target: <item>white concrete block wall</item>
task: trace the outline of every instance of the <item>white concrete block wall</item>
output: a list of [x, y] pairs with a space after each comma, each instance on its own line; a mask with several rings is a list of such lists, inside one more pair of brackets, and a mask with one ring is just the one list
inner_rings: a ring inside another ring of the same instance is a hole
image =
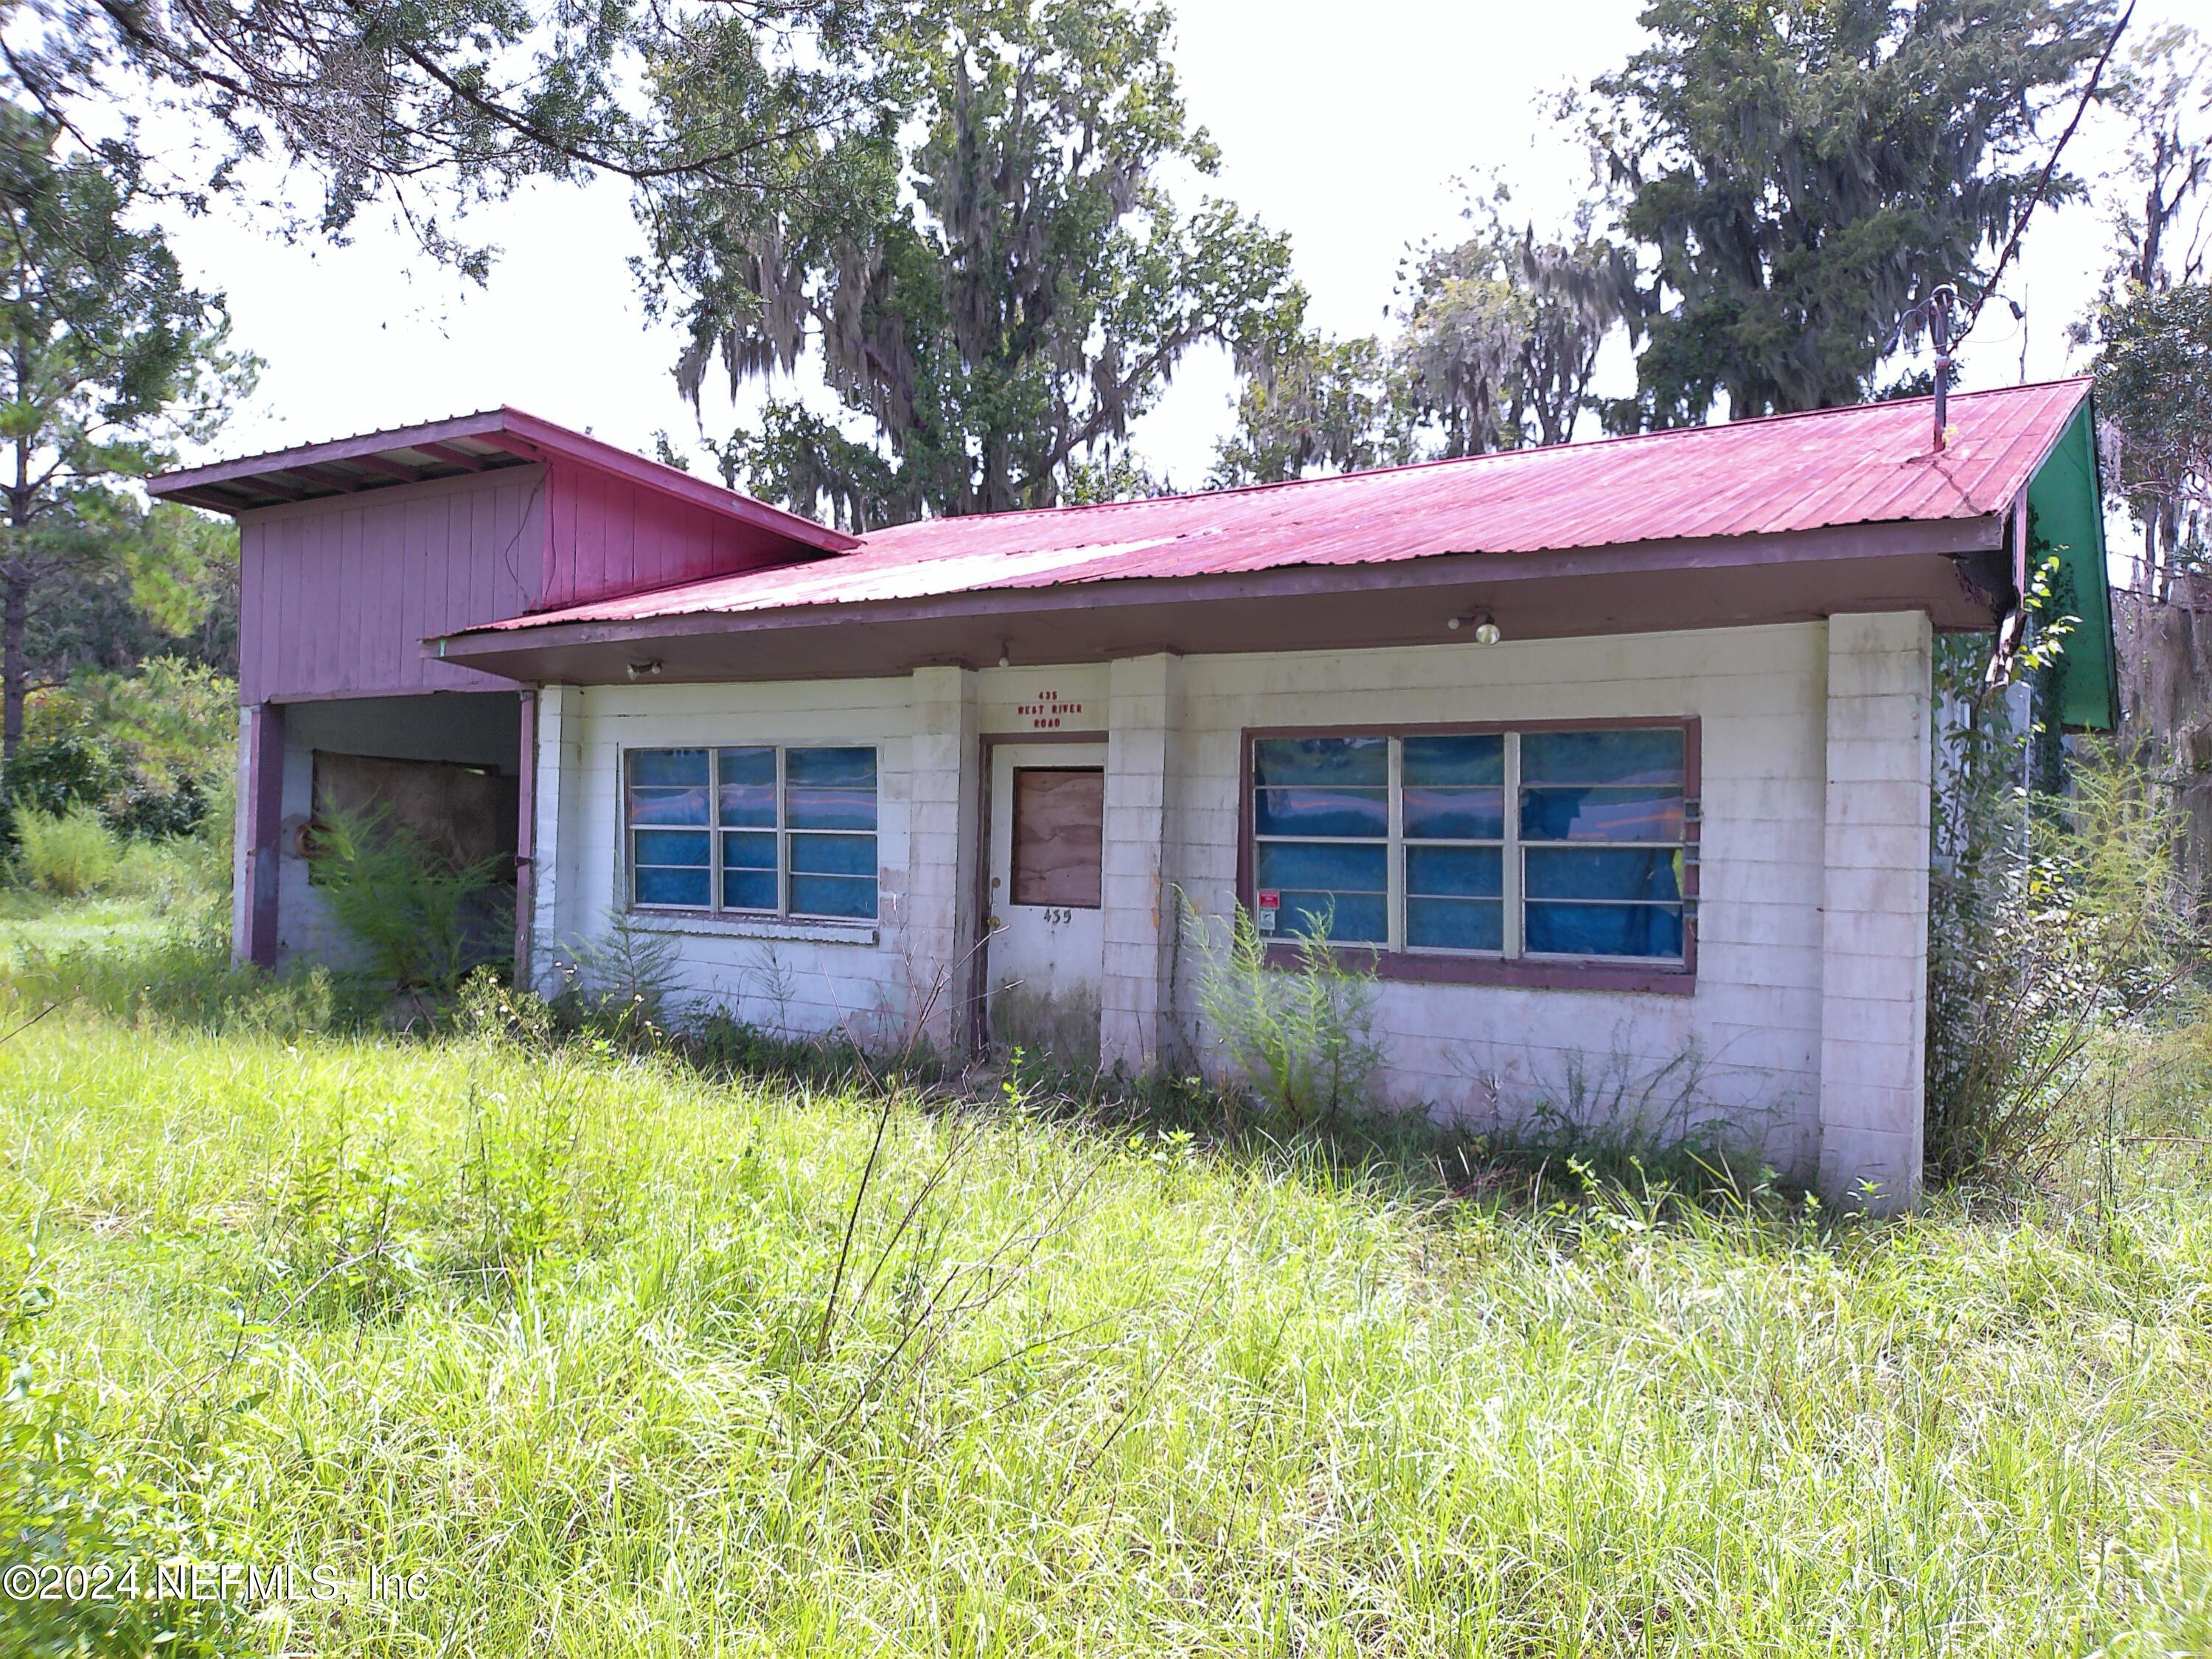
[[254, 711], [250, 706], [240, 708], [234, 777], [233, 885], [231, 908], [231, 935], [234, 963], [247, 960], [252, 894], [250, 888], [255, 810], [255, 782], [252, 753]]
[[[1390, 1058], [1383, 1082], [1393, 1100], [1446, 1119], [1507, 1125], [1546, 1110], [1669, 1115], [1680, 1106], [1747, 1127], [1778, 1168], [1810, 1177], [1819, 1156], [1824, 940], [1821, 909], [1826, 842], [1826, 629], [1817, 623], [1667, 635], [1320, 653], [1188, 657], [1183, 663], [1183, 724], [1169, 829], [1168, 872], [1219, 930], [1235, 899], [1241, 735], [1246, 728], [1462, 720], [1502, 722], [1680, 715], [1700, 720], [1703, 815], [1697, 985], [1691, 996], [1391, 982], [1382, 988], [1377, 1022]], [[1203, 946], [1187, 939], [1177, 960], [1175, 1009], [1181, 1028], [1199, 1034], [1194, 989]]]
[[[915, 826], [921, 825], [922, 856], [941, 861], [948, 843], [945, 763], [957, 744], [945, 731], [967, 698], [951, 669], [919, 677], [735, 685], [698, 684], [592, 687], [563, 704], [556, 935], [535, 941], [536, 959], [550, 964], [568, 942], [600, 937], [624, 901], [620, 755], [628, 748], [744, 744], [871, 744], [878, 747], [879, 920], [874, 925], [718, 921], [636, 913], [639, 926], [678, 941], [675, 996], [681, 1005], [724, 1009], [751, 1023], [793, 1035], [845, 1030], [866, 1042], [900, 1041], [920, 1011], [945, 932], [939, 910], [948, 886], [939, 872], [923, 874], [916, 904]], [[928, 766], [917, 813], [915, 755]], [[915, 741], [925, 720], [932, 729], [927, 742]], [[550, 757], [541, 741], [541, 768]]]
[[536, 988], [548, 995], [559, 990], [561, 960], [556, 943], [579, 931], [564, 912], [580, 880], [574, 838], [565, 834], [574, 791], [581, 771], [581, 688], [546, 684], [538, 692], [534, 765], [532, 917], [530, 968]]
[[980, 848], [978, 771], [980, 751], [976, 673], [958, 666], [932, 666], [917, 671], [913, 677], [913, 724], [908, 758], [909, 807], [906, 887], [899, 903], [898, 944], [908, 997], [931, 1039], [943, 1048], [964, 1041], [969, 1029], [969, 965], [975, 943], [975, 896]]
[[1613, 638], [1307, 653], [1150, 657], [1091, 668], [927, 669], [911, 678], [745, 686], [647, 685], [573, 692], [541, 713], [541, 789], [561, 766], [553, 922], [566, 934], [595, 931], [621, 898], [621, 748], [738, 742], [875, 742], [880, 750], [882, 921], [872, 930], [653, 921], [680, 939], [683, 994], [794, 1032], [844, 1028], [880, 1036], [904, 1028], [936, 963], [973, 949], [979, 732], [1003, 731], [1046, 683], [1083, 711], [1063, 727], [1109, 733], [1102, 1052], [1139, 1066], [1206, 1043], [1194, 997], [1204, 940], [1178, 939], [1173, 893], [1180, 886], [1219, 933], [1235, 900], [1242, 733], [1251, 727], [1683, 716], [1700, 723], [1702, 822], [1698, 975], [1690, 995], [1386, 982], [1377, 1008], [1389, 1101], [1446, 1118], [1505, 1124], [1545, 1111], [1716, 1115], [1752, 1138], [1785, 1173], [1838, 1182], [1917, 1167], [1919, 1027], [1924, 995], [1928, 633], [1924, 618], [1857, 617], [1813, 623]]
[[1164, 863], [1170, 802], [1178, 781], [1171, 768], [1176, 733], [1181, 723], [1182, 661], [1173, 654], [1158, 654], [1113, 662], [1108, 686], [1108, 740], [1103, 811], [1101, 1060], [1140, 1073], [1158, 1065], [1171, 994], [1166, 981], [1175, 915]]
[[1823, 1191], [1885, 1211], [1907, 1206], [1917, 1198], [1922, 1163], [1932, 726], [1932, 637], [1926, 617], [1909, 614], [1836, 616], [1827, 624], [1825, 823], [1820, 1178]]

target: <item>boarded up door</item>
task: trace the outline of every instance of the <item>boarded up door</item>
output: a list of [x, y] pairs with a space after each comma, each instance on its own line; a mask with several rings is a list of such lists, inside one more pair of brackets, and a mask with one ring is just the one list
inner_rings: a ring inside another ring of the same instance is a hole
[[325, 823], [339, 814], [363, 823], [377, 823], [418, 839], [447, 869], [459, 870], [490, 858], [504, 860], [498, 875], [510, 879], [518, 842], [520, 781], [484, 768], [317, 751], [313, 755], [313, 817]]

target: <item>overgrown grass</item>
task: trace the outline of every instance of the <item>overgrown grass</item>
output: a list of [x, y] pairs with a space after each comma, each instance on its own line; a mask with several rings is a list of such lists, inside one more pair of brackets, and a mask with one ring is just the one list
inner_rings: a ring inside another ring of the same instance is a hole
[[[1719, 1654], [2197, 1652], [2212, 1644], [2212, 1522], [2198, 1502], [2212, 1449], [2212, 1167], [2199, 1144], [2111, 1138], [2066, 1194], [1996, 1201], [1960, 1195], [1896, 1225], [1844, 1224], [1782, 1202], [1684, 1204], [1613, 1188], [1577, 1203], [1465, 1199], [1435, 1166], [1309, 1139], [1215, 1147], [1203, 1131], [1114, 1129], [1041, 1109], [1021, 1081], [989, 1103], [874, 1097], [830, 1082], [727, 1083], [605, 1042], [548, 1045], [492, 1007], [468, 1031], [428, 1042], [241, 1009], [312, 993], [240, 979], [134, 1001], [109, 983], [0, 1044], [0, 1196], [13, 1276], [52, 1305], [18, 1322], [30, 1397], [4, 1408], [63, 1431], [73, 1459], [9, 1468], [103, 1498], [106, 1547], [336, 1569], [339, 1599], [175, 1608], [181, 1643], [221, 1652], [351, 1654]], [[2203, 1129], [2187, 1032], [2161, 1062], [2161, 1134]], [[425, 1600], [368, 1600], [370, 1568], [425, 1574]]]

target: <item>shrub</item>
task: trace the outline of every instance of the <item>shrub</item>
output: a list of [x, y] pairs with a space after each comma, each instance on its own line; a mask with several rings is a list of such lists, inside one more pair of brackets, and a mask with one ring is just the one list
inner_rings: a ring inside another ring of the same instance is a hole
[[129, 772], [104, 742], [82, 732], [64, 732], [40, 740], [27, 741], [5, 765], [4, 798], [19, 811], [27, 808], [58, 816], [79, 805], [98, 805], [110, 793], [127, 783]]
[[[1269, 1111], [1296, 1126], [1334, 1120], [1346, 1106], [1357, 1106], [1366, 1097], [1385, 1056], [1371, 1030], [1378, 989], [1373, 972], [1350, 966], [1327, 942], [1332, 918], [1322, 916], [1313, 935], [1298, 939], [1292, 963], [1270, 965], [1267, 939], [1242, 905], [1235, 908], [1226, 945], [1204, 948], [1195, 988], [1200, 1011], [1233, 1064]], [[1204, 921], [1186, 899], [1187, 923], [1202, 929]]]
[[118, 836], [157, 838], [192, 834], [209, 811], [205, 789], [192, 777], [162, 775], [135, 765], [117, 746], [92, 731], [73, 731], [25, 744], [7, 768], [0, 794], [19, 814], [27, 809], [59, 817], [78, 808], [94, 810]]
[[208, 813], [208, 803], [198, 781], [188, 777], [179, 779], [172, 788], [163, 788], [143, 780], [135, 780], [108, 800], [107, 819], [119, 834], [137, 838], [164, 839], [191, 836], [201, 828]]
[[485, 940], [511, 941], [512, 892], [501, 895], [496, 878], [505, 860], [495, 855], [456, 870], [443, 861], [420, 837], [377, 815], [338, 815], [317, 825], [310, 856], [320, 890], [334, 919], [365, 950], [369, 972], [404, 990], [447, 991], [457, 987], [472, 967], [504, 953]]
[[14, 815], [17, 843], [16, 863], [24, 880], [58, 898], [76, 898], [101, 890], [113, 884], [120, 867], [121, 850], [117, 839], [94, 809], [80, 804], [58, 813], [19, 807]]
[[643, 925], [624, 910], [610, 911], [598, 935], [568, 940], [559, 969], [563, 985], [559, 1000], [563, 1018], [620, 1041], [648, 1041], [665, 1031], [669, 1000], [678, 984], [678, 953], [675, 939]]

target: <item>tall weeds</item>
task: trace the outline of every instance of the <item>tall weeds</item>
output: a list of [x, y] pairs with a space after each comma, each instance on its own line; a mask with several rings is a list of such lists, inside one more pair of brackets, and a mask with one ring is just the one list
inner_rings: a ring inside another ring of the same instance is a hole
[[[1374, 1103], [1369, 1097], [1385, 1056], [1372, 1028], [1379, 990], [1374, 975], [1330, 947], [1328, 918], [1296, 943], [1290, 963], [1271, 960], [1270, 942], [1242, 905], [1236, 908], [1225, 942], [1206, 942], [1195, 981], [1197, 1003], [1206, 1024], [1265, 1109], [1290, 1127], [1334, 1121], [1345, 1110]], [[1203, 936], [1206, 924], [1186, 898], [1184, 924]]]
[[495, 855], [456, 869], [441, 860], [421, 837], [378, 815], [337, 815], [317, 824], [311, 858], [316, 881], [335, 920], [363, 948], [368, 970], [403, 990], [452, 990], [476, 966], [511, 949], [513, 897], [498, 882], [505, 860]]
[[[1980, 695], [1981, 641], [1945, 641], [1937, 664], [1940, 757], [1932, 844], [1926, 1059], [1925, 1155], [1930, 1176], [1942, 1181], [1989, 1175], [2039, 1181], [2094, 1125], [2096, 1091], [2087, 1086], [2098, 1038], [2149, 1017], [2184, 981], [2197, 956], [2176, 858], [2179, 823], [2172, 805], [2136, 755], [2105, 743], [2077, 742], [2065, 769], [2063, 795], [2029, 787], [2040, 724], [2014, 721], [2003, 701]], [[2030, 684], [2041, 677], [2033, 656], [2026, 665]]]
[[49, 812], [26, 806], [15, 810], [16, 867], [23, 879], [46, 893], [62, 899], [79, 898], [106, 889], [116, 881], [124, 853], [118, 840], [94, 807], [78, 805], [59, 812]]

